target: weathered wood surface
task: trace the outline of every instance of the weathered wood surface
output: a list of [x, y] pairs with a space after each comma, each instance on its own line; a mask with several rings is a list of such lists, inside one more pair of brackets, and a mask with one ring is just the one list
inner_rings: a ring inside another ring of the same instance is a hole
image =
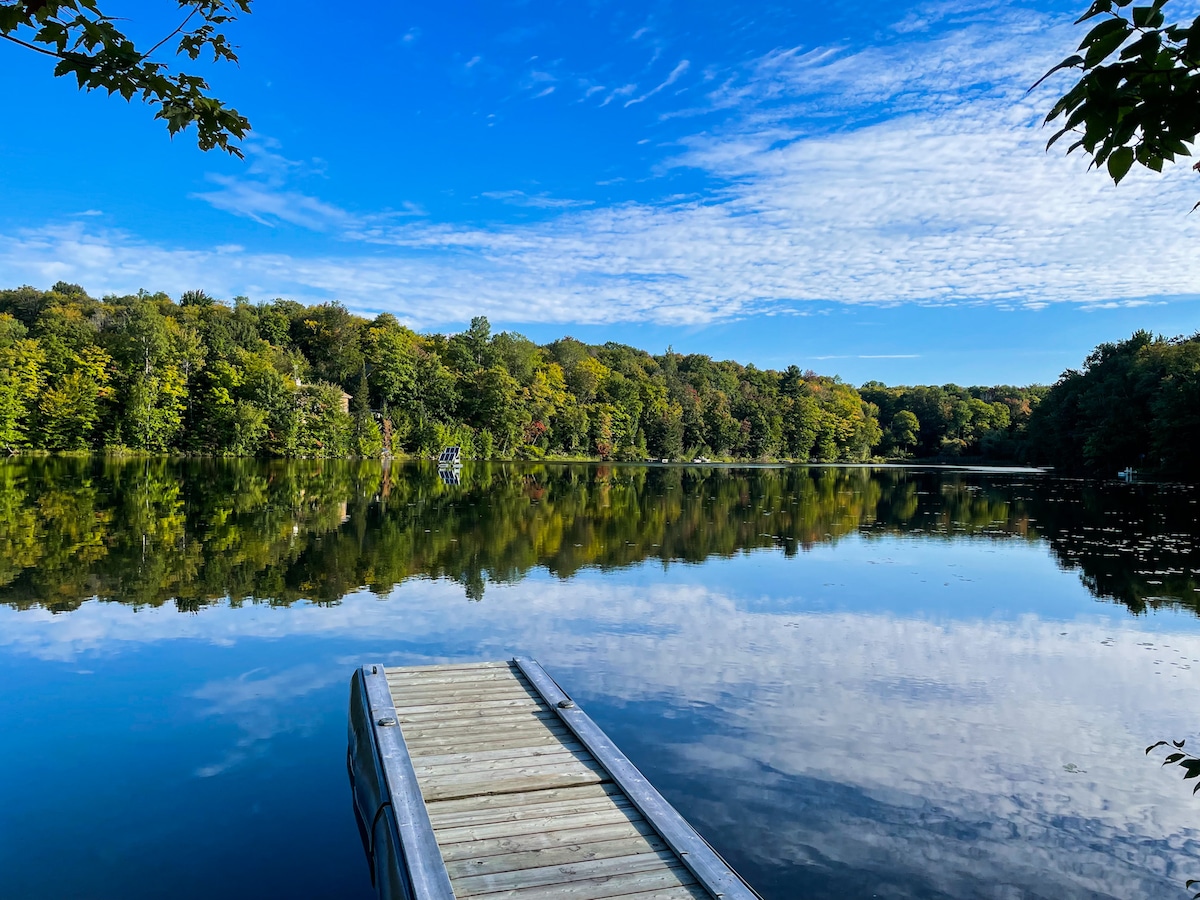
[[668, 838], [612, 776], [613, 760], [600, 761], [588, 739], [556, 706], [558, 694], [548, 698], [546, 686], [534, 683], [543, 674], [540, 667], [528, 678], [528, 661], [383, 669], [391, 699], [436, 842], [456, 897], [525, 900], [621, 898], [635, 900], [756, 896], [751, 892], [725, 891], [726, 883], [744, 887], [731, 870], [718, 891], [704, 888], [705, 872], [697, 873], [686, 858], [699, 847], [688, 842], [681, 857], [677, 822], [668, 821]]

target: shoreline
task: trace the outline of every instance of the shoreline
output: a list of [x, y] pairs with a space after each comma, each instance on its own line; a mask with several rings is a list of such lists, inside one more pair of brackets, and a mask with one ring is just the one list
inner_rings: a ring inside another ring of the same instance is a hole
[[[949, 461], [944, 458], [910, 459], [883, 458], [860, 461], [839, 460], [743, 459], [722, 459], [699, 462], [687, 460], [613, 460], [596, 457], [570, 456], [547, 456], [539, 459], [515, 458], [463, 458], [460, 463], [519, 464], [597, 465], [672, 468], [781, 468], [804, 467], [847, 468], [910, 468], [1044, 474], [1054, 472], [1053, 468], [1024, 465], [1010, 461], [990, 463], [977, 460]], [[103, 459], [122, 460], [227, 461], [289, 462], [294, 461], [364, 462], [368, 461], [437, 464], [436, 458], [402, 454], [379, 456], [263, 456], [175, 453], [151, 453], [133, 450], [88, 451], [56, 451], [28, 449], [8, 453], [0, 459]]]

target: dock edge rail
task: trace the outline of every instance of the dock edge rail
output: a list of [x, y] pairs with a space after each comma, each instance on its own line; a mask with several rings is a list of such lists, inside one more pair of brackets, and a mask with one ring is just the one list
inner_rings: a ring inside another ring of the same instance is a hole
[[[357, 670], [352, 681], [350, 729], [351, 779], [356, 770], [374, 777], [375, 784], [354, 784], [354, 795], [370, 844], [368, 854], [371, 858], [373, 879], [381, 896], [400, 896], [413, 900], [455, 900], [455, 895], [436, 839], [392, 700], [383, 664], [370, 664]], [[398, 856], [396, 867], [381, 865], [379, 839], [381, 827], [390, 852]], [[385, 884], [398, 871], [402, 880], [390, 893]], [[365, 767], [362, 757], [370, 753], [370, 768]], [[365, 794], [368, 801], [365, 809], [362, 800]]]
[[612, 741], [535, 660], [518, 656], [513, 662], [579, 741], [605, 769], [642, 815], [654, 828], [701, 885], [716, 897], [725, 900], [763, 900], [760, 896], [743, 880], [653, 786]]

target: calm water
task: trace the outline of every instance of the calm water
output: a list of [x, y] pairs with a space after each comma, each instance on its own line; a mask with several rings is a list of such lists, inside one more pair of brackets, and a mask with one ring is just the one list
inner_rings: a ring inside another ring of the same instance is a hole
[[736, 469], [474, 465], [449, 485], [430, 467], [369, 464], [123, 463], [9, 460], [0, 469], [0, 898], [372, 897], [345, 774], [345, 713], [350, 671], [364, 660], [399, 665], [531, 655], [539, 659], [693, 823], [768, 898], [1184, 898], [1184, 880], [1200, 877], [1200, 797], [1141, 751], [1152, 741], [1198, 733], [1200, 672], [1200, 491], [1184, 485], [1091, 485], [1023, 473], [836, 468]]

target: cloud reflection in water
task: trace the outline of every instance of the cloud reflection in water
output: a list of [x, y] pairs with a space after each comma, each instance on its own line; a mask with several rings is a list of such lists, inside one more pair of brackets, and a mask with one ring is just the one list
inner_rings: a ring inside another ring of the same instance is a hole
[[[286, 667], [211, 680], [192, 694], [205, 702], [201, 714], [237, 723], [243, 736], [205, 775], [223, 771], [297, 728], [294, 716], [258, 716], [265, 700], [289, 710], [328, 695], [358, 659], [383, 659], [396, 665], [528, 653], [539, 657], [678, 806], [767, 896], [846, 897], [1126, 898], [1180, 896], [1184, 879], [1200, 874], [1197, 808], [1184, 788], [1141, 753], [1152, 740], [1189, 734], [1200, 656], [1200, 636], [1183, 621], [1096, 617], [1050, 620], [1031, 613], [1005, 618], [952, 618], [849, 609], [814, 612], [800, 600], [773, 593], [766, 601], [730, 584], [763, 567], [764, 561], [747, 556], [668, 576], [648, 565], [617, 579], [584, 572], [569, 583], [533, 575], [516, 585], [493, 585], [484, 604], [465, 603], [459, 585], [444, 581], [409, 581], [383, 601], [362, 591], [334, 607], [210, 607], [195, 615], [88, 602], [67, 617], [0, 609], [0, 651], [52, 661], [138, 651], [138, 645], [185, 640], [217, 644], [303, 644]], [[1036, 547], [1009, 544], [1007, 563], [1020, 567], [1045, 557]], [[876, 554], [902, 556], [900, 541], [875, 544]], [[855, 573], [847, 566], [837, 576], [854, 590]], [[1072, 575], [1060, 573], [1063, 583], [1082, 593]], [[831, 578], [821, 567], [805, 577]]]

